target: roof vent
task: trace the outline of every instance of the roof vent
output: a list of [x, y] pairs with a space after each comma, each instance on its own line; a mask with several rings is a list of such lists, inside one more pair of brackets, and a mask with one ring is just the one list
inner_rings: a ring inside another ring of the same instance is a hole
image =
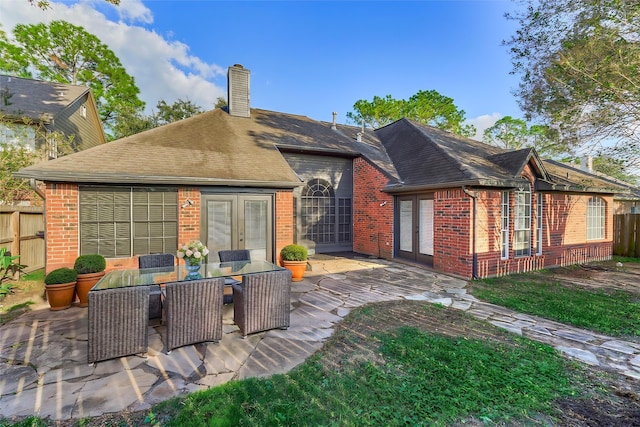
[[362, 132], [358, 132], [356, 135], [356, 141], [358, 142], [362, 142], [362, 137], [363, 133]]
[[333, 112], [332, 115], [333, 117], [331, 129], [336, 130], [337, 128], [337, 122], [336, 124], [337, 116], [338, 112]]
[[250, 117], [250, 71], [239, 64], [236, 64], [228, 68], [228, 110], [230, 115], [241, 117]]

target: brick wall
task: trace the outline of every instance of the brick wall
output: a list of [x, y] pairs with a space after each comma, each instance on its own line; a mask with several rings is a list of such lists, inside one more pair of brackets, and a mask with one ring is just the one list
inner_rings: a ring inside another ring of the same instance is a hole
[[79, 229], [78, 188], [77, 184], [57, 183], [47, 183], [45, 187], [45, 210], [46, 231], [45, 236], [46, 246], [46, 259], [45, 264], [47, 273], [57, 268], [66, 267], [72, 268], [79, 251]]
[[275, 251], [274, 257], [278, 263], [281, 263], [280, 256], [280, 250], [287, 245], [293, 243], [294, 231], [293, 191], [290, 190], [286, 191], [282, 191], [278, 191], [275, 196], [275, 216], [274, 220], [275, 224], [274, 236], [276, 253]]
[[353, 194], [353, 251], [360, 253], [388, 259], [393, 258], [393, 196], [381, 191], [387, 184], [389, 180], [381, 171], [362, 158], [356, 158], [353, 164]]
[[[612, 196], [603, 196], [606, 206], [605, 239], [592, 241], [586, 240], [586, 217], [588, 200], [593, 196], [576, 193], [532, 193], [531, 255], [515, 257], [513, 251], [514, 226], [513, 222], [514, 202], [512, 193], [510, 198], [509, 259], [500, 259], [500, 249], [501, 213], [500, 209], [501, 191], [480, 191], [478, 215], [480, 225], [478, 235], [478, 276], [483, 277], [499, 276], [558, 266], [610, 259], [612, 252], [613, 227], [612, 223], [613, 201]], [[543, 197], [542, 234], [542, 255], [536, 255], [537, 242], [536, 221], [537, 223], [536, 206], [538, 197]]]
[[460, 187], [446, 190], [439, 190], [434, 193], [434, 248], [433, 267], [440, 271], [469, 278], [472, 274], [472, 250], [471, 229], [473, 222], [473, 205], [472, 200]]

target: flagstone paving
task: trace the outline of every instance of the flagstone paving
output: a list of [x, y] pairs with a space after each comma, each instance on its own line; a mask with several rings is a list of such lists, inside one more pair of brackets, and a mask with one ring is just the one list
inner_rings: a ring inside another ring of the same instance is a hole
[[335, 327], [352, 309], [371, 302], [405, 299], [429, 301], [458, 309], [510, 331], [551, 345], [567, 357], [615, 371], [640, 380], [640, 344], [620, 340], [480, 302], [466, 292], [466, 281], [412, 265], [362, 257], [334, 257], [324, 255], [310, 260], [311, 269], [302, 282], [292, 283], [291, 324], [290, 329], [268, 331], [242, 338], [233, 321], [233, 305], [225, 305], [223, 337], [219, 343], [206, 343], [178, 348], [167, 354], [164, 349], [165, 326], [150, 325], [148, 357], [132, 356], [100, 362], [91, 367], [87, 363], [87, 309], [77, 307], [52, 313], [44, 305], [0, 328], [0, 415], [7, 418], [35, 415], [56, 420], [85, 417], [126, 410], [142, 410], [172, 397], [219, 385], [233, 380], [288, 372], [317, 351], [332, 334]]

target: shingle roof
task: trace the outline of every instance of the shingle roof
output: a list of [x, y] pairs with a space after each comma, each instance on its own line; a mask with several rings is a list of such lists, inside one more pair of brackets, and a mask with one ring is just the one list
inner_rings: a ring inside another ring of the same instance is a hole
[[[401, 184], [390, 186], [390, 189], [400, 190], [405, 188], [445, 186], [454, 183], [458, 185], [481, 185], [514, 186], [520, 183], [519, 175], [524, 165], [523, 161], [528, 158], [528, 153], [511, 152], [473, 140], [465, 138], [406, 119], [402, 119], [375, 131], [399, 173]], [[507, 165], [515, 159], [520, 166], [519, 171]]]
[[611, 178], [600, 176], [596, 173], [592, 173], [578, 169], [568, 164], [552, 160], [544, 160], [545, 169], [547, 170], [552, 182], [546, 185], [544, 189], [564, 189], [564, 187], [575, 189], [581, 189], [587, 191], [594, 191], [603, 190], [603, 192], [612, 193], [627, 194], [638, 193], [638, 189], [628, 184], [616, 181]]
[[0, 103], [0, 111], [7, 115], [15, 117], [26, 117], [36, 120], [43, 120], [47, 123], [71, 103], [89, 91], [88, 87], [59, 83], [20, 78], [11, 76], [0, 75], [0, 88], [3, 97], [8, 93], [8, 106], [3, 99]]

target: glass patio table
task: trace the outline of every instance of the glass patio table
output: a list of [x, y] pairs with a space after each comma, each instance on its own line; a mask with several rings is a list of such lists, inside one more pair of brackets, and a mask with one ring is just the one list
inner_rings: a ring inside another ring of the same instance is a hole
[[156, 285], [171, 282], [187, 281], [197, 279], [220, 277], [230, 278], [234, 276], [242, 276], [248, 274], [283, 270], [283, 268], [270, 262], [262, 260], [244, 261], [223, 262], [202, 264], [199, 271], [194, 274], [189, 273], [184, 265], [143, 269], [136, 269], [114, 270], [107, 273], [90, 291], [94, 292], [109, 289], [140, 286]]

